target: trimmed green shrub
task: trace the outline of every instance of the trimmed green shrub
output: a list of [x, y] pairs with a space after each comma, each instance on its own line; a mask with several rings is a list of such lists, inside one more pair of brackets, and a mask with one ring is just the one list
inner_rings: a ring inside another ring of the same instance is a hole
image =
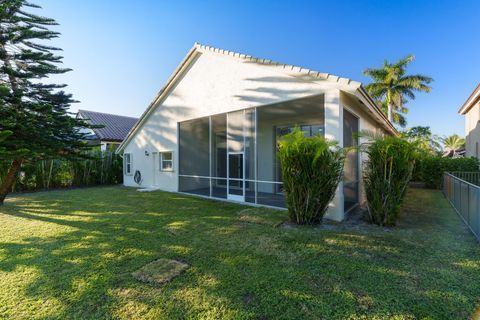
[[423, 181], [428, 188], [433, 188], [440, 189], [442, 185], [442, 179], [444, 171], [451, 172], [459, 171], [468, 172], [479, 171], [480, 165], [479, 160], [473, 157], [465, 158], [453, 158], [437, 156], [427, 156], [419, 159], [418, 164], [418, 170], [420, 173], [420, 181]]
[[400, 211], [400, 207], [403, 201], [408, 184], [411, 179], [417, 152], [417, 145], [398, 137], [387, 136], [385, 137], [378, 137], [370, 143], [366, 144], [365, 150], [369, 157], [364, 169], [364, 180], [369, 216], [373, 223], [383, 226], [394, 226]]
[[328, 141], [321, 136], [305, 137], [303, 133], [296, 128], [292, 133], [286, 135], [280, 140], [278, 154], [280, 159], [283, 184], [283, 188], [286, 194], [286, 203], [288, 210], [290, 220], [295, 223], [300, 224], [312, 224], [321, 223], [330, 203], [335, 195], [335, 191], [342, 176], [344, 160], [345, 156], [343, 150], [337, 147], [337, 143]]

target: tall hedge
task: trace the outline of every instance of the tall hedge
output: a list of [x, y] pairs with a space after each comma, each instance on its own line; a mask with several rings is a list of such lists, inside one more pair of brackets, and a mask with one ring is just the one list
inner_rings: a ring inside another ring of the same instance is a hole
[[364, 180], [369, 216], [373, 223], [384, 226], [391, 226], [395, 225], [405, 194], [408, 185], [411, 179], [415, 161], [417, 154], [417, 145], [397, 137], [387, 136], [385, 137], [377, 137], [372, 142], [367, 144], [365, 150], [368, 155], [368, 160], [364, 168]]
[[419, 158], [416, 171], [418, 172], [416, 177], [418, 181], [423, 181], [428, 188], [433, 188], [440, 189], [442, 184], [442, 177], [444, 172], [456, 172], [454, 171], [472, 172], [480, 170], [480, 164], [478, 159], [473, 157], [463, 158], [455, 158], [436, 156], [425, 156], [420, 158]]
[[298, 224], [312, 224], [321, 223], [330, 203], [335, 195], [335, 191], [342, 176], [344, 160], [344, 151], [337, 147], [336, 143], [331, 142], [320, 136], [306, 137], [300, 130], [296, 129], [293, 132], [284, 136], [279, 143], [279, 149], [278, 154], [280, 159], [283, 185], [284, 190], [286, 194], [286, 203], [289, 215], [291, 221]]
[[[23, 163], [12, 188], [12, 192], [44, 190], [57, 188], [80, 187], [84, 186], [117, 184], [122, 183], [123, 176], [122, 169], [122, 159], [112, 151], [105, 151], [96, 150], [88, 152], [88, 158], [67, 160], [51, 159]], [[8, 161], [4, 161], [0, 163], [0, 174], [5, 172], [9, 165]], [[0, 183], [4, 177], [0, 175]]]

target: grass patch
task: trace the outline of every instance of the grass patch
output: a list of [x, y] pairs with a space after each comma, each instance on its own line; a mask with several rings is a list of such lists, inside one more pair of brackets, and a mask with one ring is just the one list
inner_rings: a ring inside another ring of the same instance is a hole
[[[472, 316], [480, 298], [480, 247], [438, 191], [416, 189], [409, 191], [397, 227], [387, 230], [375, 226], [323, 229], [308, 227], [289, 228], [275, 227], [287, 218], [287, 212], [269, 209], [255, 208], [162, 192], [139, 193], [132, 189], [120, 187], [95, 188], [17, 195], [8, 199], [6, 205], [0, 208], [0, 319], [175, 319], [196, 318], [211, 319], [466, 319]], [[190, 266], [181, 275], [159, 286], [137, 281], [131, 274], [159, 258], [188, 262]]]
[[138, 270], [132, 273], [132, 276], [139, 281], [156, 284], [163, 284], [169, 281], [175, 277], [179, 275], [188, 268], [188, 264], [179, 261], [168, 259], [159, 259], [149, 263]]

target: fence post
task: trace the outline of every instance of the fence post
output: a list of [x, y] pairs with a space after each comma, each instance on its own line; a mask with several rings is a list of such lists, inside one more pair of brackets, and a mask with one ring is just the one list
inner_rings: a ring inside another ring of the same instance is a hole
[[467, 216], [466, 220], [469, 225], [470, 221], [470, 184], [467, 184], [467, 213], [466, 218]]

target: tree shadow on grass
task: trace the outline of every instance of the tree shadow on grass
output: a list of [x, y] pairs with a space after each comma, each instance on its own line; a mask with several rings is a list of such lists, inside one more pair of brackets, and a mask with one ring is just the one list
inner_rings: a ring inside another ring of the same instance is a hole
[[[351, 316], [380, 317], [400, 316], [405, 317], [468, 318], [479, 296], [480, 274], [473, 266], [479, 265], [478, 251], [468, 244], [455, 252], [443, 252], [461, 227], [448, 215], [436, 216], [438, 227], [431, 232], [431, 238], [420, 235], [403, 238], [407, 231], [419, 227], [406, 216], [407, 223], [397, 230], [368, 234], [326, 231], [307, 227], [289, 230], [273, 227], [277, 215], [284, 217], [286, 213], [263, 209], [254, 209], [246, 213], [243, 206], [159, 192], [139, 193], [127, 188], [100, 188], [95, 191], [76, 190], [54, 195], [46, 193], [23, 197], [1, 209], [5, 217], [15, 219], [11, 225], [33, 221], [51, 232], [41, 233], [36, 229], [30, 234], [20, 230], [17, 239], [0, 242], [0, 271], [15, 275], [19, 270], [31, 268], [35, 275], [20, 283], [20, 292], [8, 300], [12, 307], [24, 297], [29, 301], [9, 311], [10, 315], [20, 311], [31, 316], [31, 312], [53, 318], [180, 318], [191, 317], [276, 319], [281, 318], [347, 318]], [[188, 262], [191, 266], [185, 273], [163, 286], [154, 286], [137, 282], [131, 276], [132, 272], [158, 258], [175, 259]], [[420, 212], [418, 220], [429, 221]], [[55, 302], [42, 305], [38, 300]]]

